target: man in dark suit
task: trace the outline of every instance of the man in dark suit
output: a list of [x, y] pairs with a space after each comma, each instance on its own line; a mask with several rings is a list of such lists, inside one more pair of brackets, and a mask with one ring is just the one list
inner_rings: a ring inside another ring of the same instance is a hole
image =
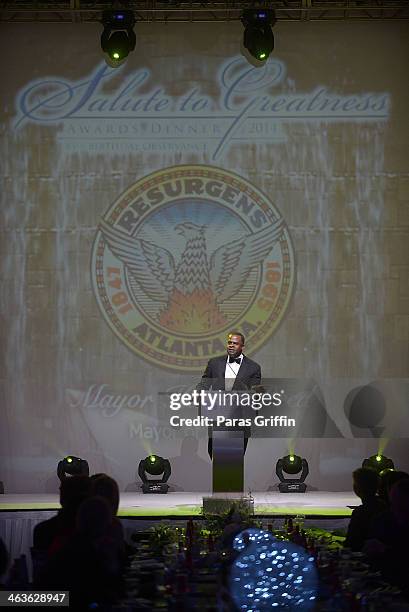
[[[249, 391], [261, 384], [261, 366], [245, 356], [243, 352], [245, 341], [243, 334], [233, 331], [228, 334], [227, 341], [227, 356], [221, 356], [210, 359], [201, 380], [200, 389], [209, 390], [240, 391]], [[210, 436], [208, 448], [210, 457], [212, 457], [212, 439]], [[245, 436], [245, 449], [249, 438]]]
[[261, 383], [261, 370], [260, 365], [246, 357], [243, 353], [245, 339], [242, 333], [232, 331], [228, 334], [227, 343], [227, 356], [216, 357], [209, 360], [199, 388], [209, 390], [249, 390]]

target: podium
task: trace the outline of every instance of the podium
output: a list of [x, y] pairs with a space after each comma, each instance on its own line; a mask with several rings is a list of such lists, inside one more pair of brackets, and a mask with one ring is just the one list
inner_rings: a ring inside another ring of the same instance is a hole
[[[213, 425], [209, 430], [209, 451], [211, 447], [212, 465], [212, 493], [243, 493], [244, 487], [244, 457], [247, 444], [247, 440], [250, 435], [251, 427], [234, 427], [222, 425]], [[211, 411], [204, 409], [207, 415], [216, 421], [218, 416], [223, 416], [229, 419], [243, 419], [249, 416], [249, 408], [240, 406], [240, 392], [232, 391], [226, 395], [234, 394], [238, 399], [231, 405], [215, 404]]]
[[238, 430], [234, 431], [219, 429], [214, 429], [212, 435], [213, 444], [212, 471], [212, 489], [213, 493], [228, 492], [242, 493], [244, 489], [244, 464], [245, 442], [244, 430]]

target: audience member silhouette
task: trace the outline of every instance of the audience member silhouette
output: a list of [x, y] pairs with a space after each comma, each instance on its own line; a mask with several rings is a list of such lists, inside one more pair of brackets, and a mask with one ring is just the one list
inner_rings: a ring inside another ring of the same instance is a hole
[[110, 528], [112, 537], [116, 539], [122, 548], [123, 552], [123, 563], [126, 564], [126, 559], [127, 547], [125, 543], [122, 523], [120, 521], [117, 516], [119, 505], [120, 496], [118, 484], [115, 480], [106, 474], [101, 473], [91, 476], [92, 495], [96, 496], [100, 496], [107, 500], [112, 511], [112, 520]]
[[389, 506], [389, 494], [390, 490], [394, 484], [403, 479], [409, 478], [409, 474], [403, 471], [399, 471], [391, 469], [388, 469], [381, 472], [380, 477], [378, 492], [379, 497], [385, 501]]
[[91, 479], [87, 476], [78, 475], [67, 478], [62, 481], [60, 485], [60, 500], [61, 508], [57, 515], [36, 525], [33, 532], [33, 548], [37, 551], [47, 551], [51, 554], [60, 547], [62, 543], [74, 530], [77, 511], [80, 505], [91, 493]]
[[359, 468], [353, 472], [353, 489], [356, 495], [361, 498], [362, 504], [353, 510], [344, 545], [356, 552], [361, 551], [367, 538], [369, 537], [369, 527], [372, 519], [386, 510], [386, 503], [376, 495], [379, 483], [379, 478], [378, 474], [375, 470], [368, 468]]
[[106, 474], [101, 473], [90, 476], [92, 491], [93, 496], [100, 496], [105, 498], [109, 503], [112, 509], [113, 516], [116, 516], [119, 506], [119, 501], [120, 497], [118, 484], [115, 480]]
[[0, 590], [4, 590], [5, 586], [1, 583], [1, 579], [6, 572], [8, 565], [9, 561], [9, 557], [7, 549], [2, 539], [0, 537]]
[[374, 519], [370, 531], [371, 538], [367, 542], [364, 549], [375, 568], [381, 570], [385, 578], [405, 591], [407, 596], [409, 592], [409, 586], [408, 582], [409, 566], [409, 478], [403, 478], [392, 486], [389, 494], [390, 506], [388, 510]]
[[55, 590], [63, 589], [70, 591], [70, 606], [74, 609], [85, 609], [91, 605], [97, 606], [114, 602], [123, 594], [122, 571], [122, 551], [118, 540], [112, 536], [112, 509], [108, 501], [102, 497], [88, 497], [78, 509], [75, 531], [59, 550], [50, 558], [37, 584], [37, 588]]

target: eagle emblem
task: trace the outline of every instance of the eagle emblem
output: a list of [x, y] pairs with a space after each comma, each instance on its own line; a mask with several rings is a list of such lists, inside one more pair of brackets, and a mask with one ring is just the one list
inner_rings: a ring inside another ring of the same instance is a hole
[[163, 306], [157, 318], [160, 324], [173, 331], [207, 331], [212, 328], [228, 324], [227, 317], [221, 312], [220, 305], [226, 303], [243, 288], [252, 269], [262, 263], [271, 251], [282, 233], [284, 222], [279, 218], [276, 222], [254, 233], [245, 234], [209, 253], [206, 244], [206, 226], [186, 221], [172, 228], [185, 239], [185, 246], [180, 259], [176, 261], [171, 251], [163, 246], [137, 237], [130, 237], [104, 221], [100, 222], [100, 229], [110, 250], [124, 265], [130, 286], [136, 296], [141, 293]]

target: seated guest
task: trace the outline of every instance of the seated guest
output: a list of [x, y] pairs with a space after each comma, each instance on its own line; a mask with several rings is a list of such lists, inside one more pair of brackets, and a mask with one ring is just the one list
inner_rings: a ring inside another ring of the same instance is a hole
[[127, 562], [127, 555], [133, 551], [125, 544], [123, 527], [121, 522], [117, 516], [119, 505], [120, 496], [118, 484], [115, 480], [106, 474], [101, 473], [91, 476], [92, 495], [105, 498], [108, 502], [112, 510], [111, 536], [117, 539], [117, 541], [122, 543], [123, 555], [123, 560], [124, 566]]
[[55, 590], [70, 590], [70, 606], [74, 609], [83, 609], [93, 604], [97, 606], [114, 602], [123, 594], [121, 552], [118, 541], [110, 535], [110, 530], [112, 519], [112, 510], [107, 500], [101, 497], [90, 497], [83, 502], [78, 510], [75, 531], [63, 545], [49, 560], [36, 586], [37, 588]]
[[117, 531], [119, 536], [123, 538], [123, 530], [122, 525], [117, 517], [117, 514], [119, 506], [119, 501], [120, 497], [118, 484], [114, 479], [107, 475], [102, 473], [91, 476], [91, 488], [93, 496], [100, 496], [107, 500], [112, 510], [113, 526], [114, 531]]
[[366, 540], [369, 536], [368, 530], [372, 519], [387, 509], [385, 502], [376, 495], [378, 489], [379, 479], [377, 472], [369, 468], [359, 468], [353, 472], [353, 489], [356, 495], [361, 498], [362, 504], [353, 510], [348, 528], [346, 539], [344, 545], [356, 552], [361, 551]]
[[66, 533], [71, 533], [74, 529], [75, 525], [76, 515], [78, 508], [85, 498], [89, 496], [91, 491], [91, 482], [88, 476], [79, 475], [66, 478], [61, 482], [60, 489], [60, 500], [61, 508], [57, 515], [36, 525], [33, 532], [33, 548], [37, 551], [49, 551], [51, 546], [56, 538], [65, 537]]
[[370, 528], [370, 539], [365, 543], [364, 551], [368, 556], [374, 568], [382, 571], [385, 578], [389, 581], [397, 585], [408, 594], [409, 590], [408, 580], [409, 570], [409, 477], [400, 480], [392, 486], [389, 493], [390, 507], [387, 511], [375, 518]]
[[100, 496], [106, 498], [112, 509], [113, 515], [116, 516], [119, 506], [119, 488], [117, 482], [107, 474], [99, 473], [90, 477], [92, 490], [92, 494], [95, 496]]
[[380, 479], [379, 483], [378, 492], [379, 497], [385, 501], [389, 506], [389, 494], [390, 490], [395, 483], [405, 478], [409, 478], [409, 474], [403, 471], [399, 471], [392, 469], [388, 469], [382, 471], [380, 475]]

